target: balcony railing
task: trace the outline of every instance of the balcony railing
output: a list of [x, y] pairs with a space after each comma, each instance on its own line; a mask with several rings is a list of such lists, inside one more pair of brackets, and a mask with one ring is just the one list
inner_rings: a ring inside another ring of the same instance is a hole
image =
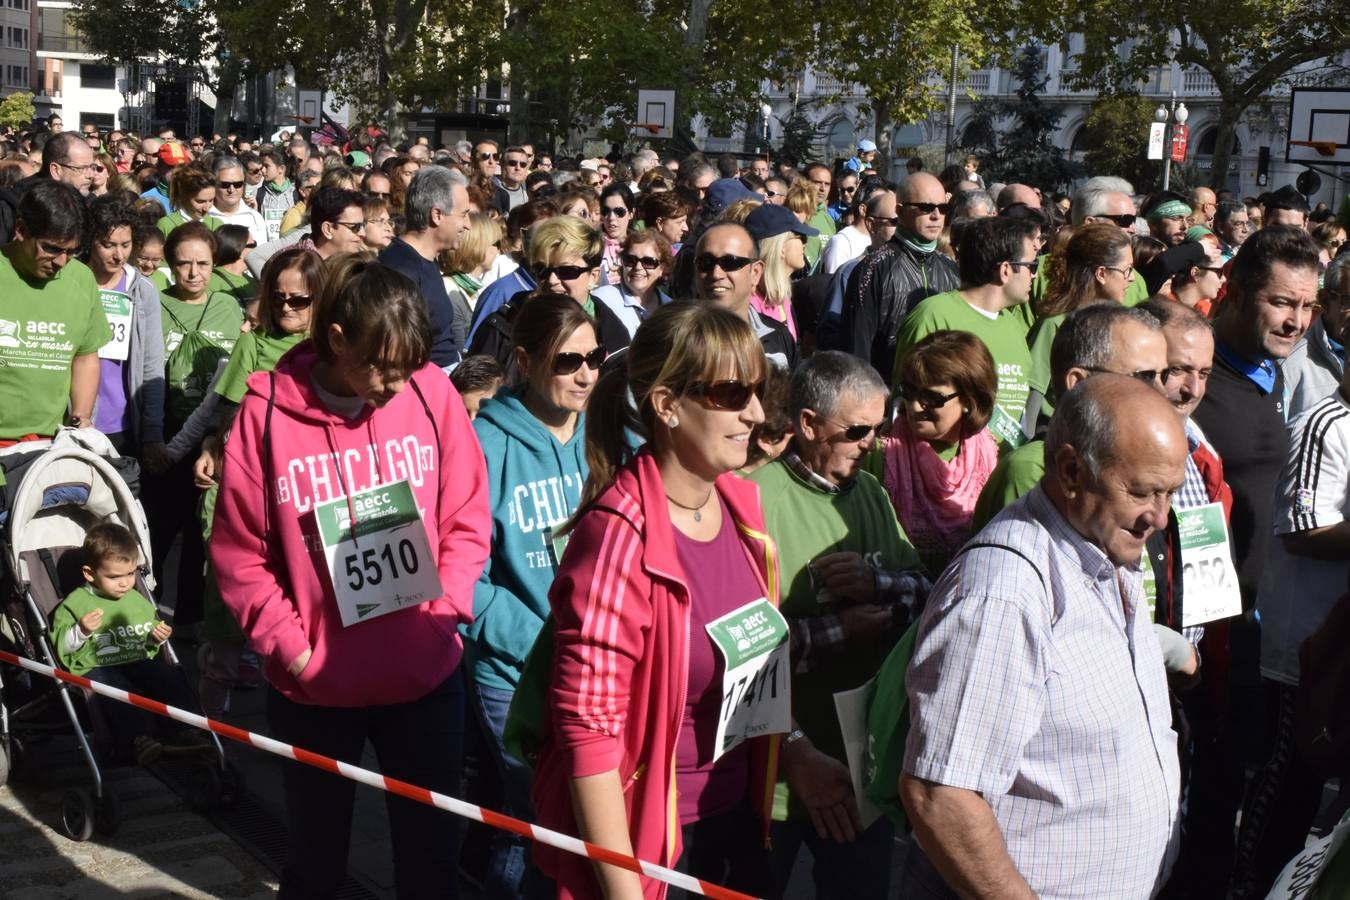
[[89, 52], [82, 39], [75, 35], [57, 35], [38, 33], [37, 38], [37, 50], [61, 53], [84, 53]]
[[991, 83], [991, 73], [987, 70], [971, 71], [968, 76], [960, 85], [961, 88], [965, 89], [977, 94], [986, 94], [989, 92]]
[[1182, 72], [1182, 92], [1187, 95], [1202, 94], [1217, 94], [1217, 88], [1213, 76], [1203, 70], [1187, 69]]
[[815, 76], [815, 94], [820, 95], [861, 96], [861, 90], [856, 85], [833, 78]]

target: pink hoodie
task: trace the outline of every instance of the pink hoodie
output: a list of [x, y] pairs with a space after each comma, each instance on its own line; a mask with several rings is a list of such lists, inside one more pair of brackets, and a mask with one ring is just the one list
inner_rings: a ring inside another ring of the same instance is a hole
[[[426, 364], [403, 391], [381, 409], [369, 408], [352, 421], [329, 412], [314, 392], [308, 373], [318, 356], [308, 341], [283, 356], [274, 373], [258, 372], [251, 377], [227, 444], [210, 548], [224, 601], [265, 663], [267, 680], [291, 701], [323, 706], [356, 707], [407, 702], [425, 695], [454, 671], [463, 652], [457, 626], [472, 619], [473, 588], [488, 555], [491, 522], [485, 464], [480, 447], [458, 394], [439, 368]], [[420, 508], [445, 593], [443, 597], [344, 628], [333, 597], [322, 547], [307, 547], [300, 523], [319, 504], [400, 479], [408, 479]], [[312, 658], [297, 680], [286, 669], [308, 647]], [[268, 428], [269, 397], [275, 397]]]

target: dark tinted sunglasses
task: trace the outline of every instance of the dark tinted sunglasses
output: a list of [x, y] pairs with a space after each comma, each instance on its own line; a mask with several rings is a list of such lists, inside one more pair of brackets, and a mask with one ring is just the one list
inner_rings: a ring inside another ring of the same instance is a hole
[[490, 152], [478, 153], [478, 159], [483, 161], [492, 160], [496, 160], [499, 158], [499, 154]]
[[593, 371], [598, 371], [607, 357], [607, 350], [602, 346], [598, 346], [587, 354], [575, 352], [561, 352], [554, 356], [552, 370], [554, 375], [571, 375], [578, 371], [583, 363]]
[[731, 255], [714, 256], [708, 253], [703, 253], [698, 255], [695, 261], [697, 270], [701, 273], [710, 273], [719, 266], [724, 272], [731, 272], [738, 271], [754, 262], [756, 258]]
[[617, 207], [603, 206], [601, 209], [601, 216], [612, 216], [618, 218], [626, 218], [628, 214], [627, 208], [621, 206]]
[[924, 215], [930, 215], [935, 211], [944, 216], [948, 215], [950, 211], [950, 203], [904, 202], [903, 206], [920, 211]]
[[690, 387], [687, 392], [688, 396], [698, 399], [705, 407], [730, 411], [742, 411], [749, 405], [752, 396], [763, 400], [765, 385], [764, 379], [749, 385], [737, 380], [725, 380], [709, 383], [698, 383]]
[[309, 308], [312, 303], [312, 299], [310, 295], [295, 295], [287, 296], [277, 295], [276, 298], [277, 303], [283, 306], [289, 306], [291, 309], [299, 311]]
[[639, 264], [645, 269], [649, 271], [657, 269], [662, 263], [659, 258], [648, 256], [640, 256], [630, 253], [623, 253], [620, 258], [623, 265], [629, 268], [636, 268]]
[[243, 180], [238, 181], [231, 181], [221, 180], [217, 182], [218, 187], [225, 189], [242, 189], [245, 183]]
[[918, 388], [912, 385], [902, 384], [900, 388], [900, 395], [907, 402], [917, 402], [924, 411], [933, 411], [943, 407], [952, 400], [959, 396], [959, 392], [954, 392], [947, 394], [941, 394], [930, 390]]
[[1135, 224], [1137, 218], [1135, 214], [1104, 215], [1094, 216], [1094, 218], [1107, 220], [1112, 222], [1122, 228], [1126, 228]]
[[841, 434], [846, 442], [854, 443], [859, 442], [871, 435], [883, 435], [889, 423], [883, 422], [874, 425], [862, 424], [852, 424], [848, 425], [830, 420], [826, 420], [843, 428]]
[[560, 281], [567, 282], [573, 281], [590, 271], [591, 267], [587, 266], [567, 265], [543, 267], [535, 269], [534, 273], [537, 281], [542, 284], [548, 280], [551, 275], [556, 275]]

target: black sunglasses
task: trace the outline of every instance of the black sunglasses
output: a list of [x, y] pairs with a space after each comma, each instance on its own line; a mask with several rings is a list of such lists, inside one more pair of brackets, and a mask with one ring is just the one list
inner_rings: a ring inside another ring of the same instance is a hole
[[555, 355], [553, 362], [552, 370], [554, 375], [564, 376], [573, 374], [579, 370], [583, 363], [593, 371], [598, 371], [607, 357], [607, 350], [602, 346], [598, 346], [593, 350], [585, 354], [574, 352], [562, 352]]
[[738, 271], [754, 262], [755, 258], [727, 254], [718, 256], [707, 253], [697, 255], [695, 262], [698, 272], [706, 274], [711, 272], [716, 268], [720, 267], [723, 271], [728, 273]]
[[628, 214], [628, 208], [620, 206], [618, 207], [603, 206], [601, 209], [601, 217], [611, 215], [617, 218], [625, 218]]
[[640, 256], [630, 253], [623, 253], [620, 257], [622, 264], [628, 268], [636, 268], [639, 264], [645, 269], [649, 271], [657, 269], [662, 263], [659, 258], [648, 256]]
[[1129, 227], [1136, 223], [1137, 218], [1135, 214], [1128, 214], [1108, 215], [1104, 214], [1102, 215], [1094, 216], [1094, 218], [1108, 220], [1123, 228]]
[[941, 408], [951, 401], [959, 396], [959, 392], [953, 392], [949, 394], [941, 394], [925, 389], [920, 389], [912, 385], [902, 384], [900, 388], [900, 396], [907, 402], [917, 402], [924, 411], [933, 411]]
[[889, 423], [884, 421], [874, 425], [864, 424], [846, 424], [827, 419], [823, 419], [844, 429], [841, 433], [846, 442], [855, 443], [863, 440], [873, 434], [880, 436], [884, 434], [888, 427]]
[[930, 215], [935, 211], [944, 216], [949, 215], [951, 203], [903, 202], [903, 206], [918, 210], [924, 215]]
[[742, 411], [749, 405], [752, 396], [763, 400], [766, 381], [762, 380], [749, 384], [736, 380], [724, 380], [708, 383], [697, 383], [688, 388], [687, 395], [698, 399], [707, 408], [731, 411]]
[[309, 295], [295, 295], [287, 296], [277, 295], [275, 299], [280, 304], [284, 306], [289, 306], [292, 310], [301, 311], [310, 307], [312, 303], [312, 297]]
[[562, 265], [541, 267], [535, 269], [535, 278], [540, 283], [546, 282], [551, 275], [556, 275], [560, 281], [567, 282], [573, 281], [590, 271], [591, 266]]
[[478, 159], [483, 161], [492, 160], [497, 160], [500, 154], [488, 152], [490, 153], [478, 153]]
[[1103, 367], [1086, 367], [1088, 371], [1095, 373], [1123, 374], [1147, 384], [1154, 385], [1164, 385], [1173, 377], [1174, 373], [1171, 368], [1156, 370], [1138, 370], [1127, 373], [1117, 373]]
[[217, 182], [218, 187], [225, 189], [240, 189], [244, 186], [245, 182], [241, 180], [239, 181], [228, 181], [222, 180]]
[[875, 222], [881, 223], [887, 225], [894, 226], [898, 226], [899, 222], [899, 216], [893, 216], [887, 217], [881, 216], [869, 215], [868, 218]]

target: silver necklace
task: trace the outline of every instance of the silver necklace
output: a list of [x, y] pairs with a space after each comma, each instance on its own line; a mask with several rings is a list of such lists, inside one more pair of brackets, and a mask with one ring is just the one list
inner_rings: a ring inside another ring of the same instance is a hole
[[678, 507], [693, 513], [693, 518], [696, 523], [701, 523], [702, 519], [702, 509], [707, 505], [713, 494], [713, 490], [710, 489], [709, 493], [699, 505], [695, 506], [686, 505], [676, 500], [667, 493], [666, 494], [668, 501], [674, 504]]

